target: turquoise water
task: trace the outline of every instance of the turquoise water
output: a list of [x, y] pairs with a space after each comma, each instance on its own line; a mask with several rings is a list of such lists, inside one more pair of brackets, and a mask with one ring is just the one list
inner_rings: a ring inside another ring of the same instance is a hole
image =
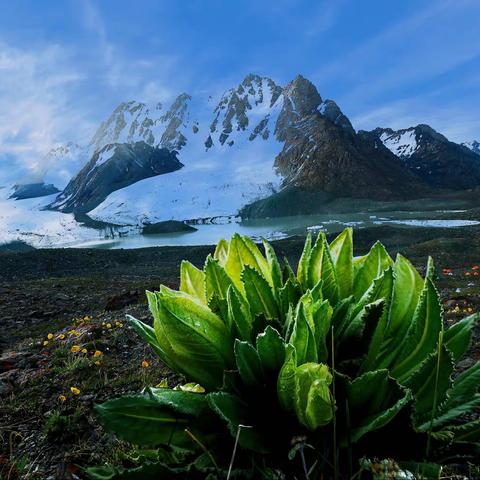
[[265, 238], [270, 240], [288, 237], [294, 235], [304, 235], [308, 231], [316, 232], [322, 230], [328, 233], [336, 233], [348, 226], [356, 228], [365, 228], [383, 225], [390, 225], [402, 228], [460, 228], [465, 226], [478, 225], [480, 221], [456, 219], [460, 210], [451, 211], [405, 212], [355, 213], [330, 215], [326, 214], [249, 220], [238, 223], [234, 222], [219, 224], [195, 225], [198, 230], [193, 232], [161, 234], [144, 236], [139, 234], [110, 239], [101, 240], [71, 246], [109, 249], [126, 248], [124, 249], [160, 246], [179, 246], [216, 244], [220, 238], [230, 238], [235, 232], [248, 235], [255, 239]]

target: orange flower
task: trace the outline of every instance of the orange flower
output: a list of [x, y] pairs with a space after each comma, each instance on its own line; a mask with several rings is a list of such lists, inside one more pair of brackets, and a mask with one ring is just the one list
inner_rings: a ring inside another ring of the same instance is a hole
[[98, 350], [96, 350], [93, 355], [95, 357], [100, 357], [102, 354], [102, 352]]
[[74, 353], [78, 353], [76, 352], [80, 351], [80, 346], [76, 345], [73, 345], [71, 348], [71, 352]]
[[148, 368], [149, 366], [149, 362], [145, 360], [143, 360], [141, 364], [142, 368]]

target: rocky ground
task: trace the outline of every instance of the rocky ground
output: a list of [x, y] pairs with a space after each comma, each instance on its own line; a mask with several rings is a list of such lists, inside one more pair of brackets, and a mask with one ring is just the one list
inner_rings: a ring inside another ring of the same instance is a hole
[[[212, 247], [167, 247], [136, 250], [43, 250], [19, 253], [0, 252], [0, 445], [0, 479], [67, 479], [84, 478], [82, 467], [101, 464], [107, 461], [129, 461], [136, 453], [131, 447], [104, 434], [96, 421], [92, 410], [94, 403], [128, 392], [137, 392], [147, 385], [155, 385], [166, 378], [171, 385], [177, 381], [138, 338], [124, 320], [127, 313], [149, 322], [149, 316], [144, 294], [145, 289], [155, 289], [162, 283], [175, 287], [178, 283], [179, 263], [183, 257], [200, 266]], [[454, 322], [480, 308], [480, 234], [474, 227], [454, 230], [430, 229], [409, 230], [382, 227], [355, 232], [355, 242], [358, 253], [363, 253], [377, 238], [381, 238], [392, 253], [400, 251], [411, 259], [420, 268], [425, 264], [428, 253], [435, 257], [437, 266], [437, 283], [444, 301], [446, 322]], [[275, 243], [278, 254], [285, 254], [294, 264], [300, 253], [302, 239], [288, 239]], [[466, 364], [480, 359], [480, 344], [475, 340]]]

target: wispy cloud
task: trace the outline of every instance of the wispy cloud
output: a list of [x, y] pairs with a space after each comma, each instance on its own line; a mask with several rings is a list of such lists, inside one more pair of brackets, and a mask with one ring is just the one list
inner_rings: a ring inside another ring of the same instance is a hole
[[68, 52], [62, 47], [55, 45], [29, 50], [10, 47], [4, 43], [0, 43], [0, 91], [6, 93], [0, 96], [0, 111], [2, 111], [2, 120], [0, 124], [0, 160], [4, 171], [9, 169], [4, 164], [15, 162], [23, 170], [25, 175], [34, 178], [41, 176], [44, 169], [43, 156], [58, 140], [75, 132], [80, 136], [90, 128], [89, 122], [78, 112], [68, 107], [69, 91], [72, 87], [84, 80], [84, 74], [72, 67]]

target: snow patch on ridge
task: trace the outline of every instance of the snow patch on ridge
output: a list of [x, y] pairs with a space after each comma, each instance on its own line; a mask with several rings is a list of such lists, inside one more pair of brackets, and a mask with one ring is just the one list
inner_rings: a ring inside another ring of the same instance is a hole
[[412, 128], [411, 130], [407, 130], [401, 133], [393, 132], [395, 133], [389, 133], [385, 132], [381, 134], [380, 139], [386, 148], [387, 148], [398, 157], [410, 157], [416, 150], [418, 146], [416, 135], [414, 130]]

